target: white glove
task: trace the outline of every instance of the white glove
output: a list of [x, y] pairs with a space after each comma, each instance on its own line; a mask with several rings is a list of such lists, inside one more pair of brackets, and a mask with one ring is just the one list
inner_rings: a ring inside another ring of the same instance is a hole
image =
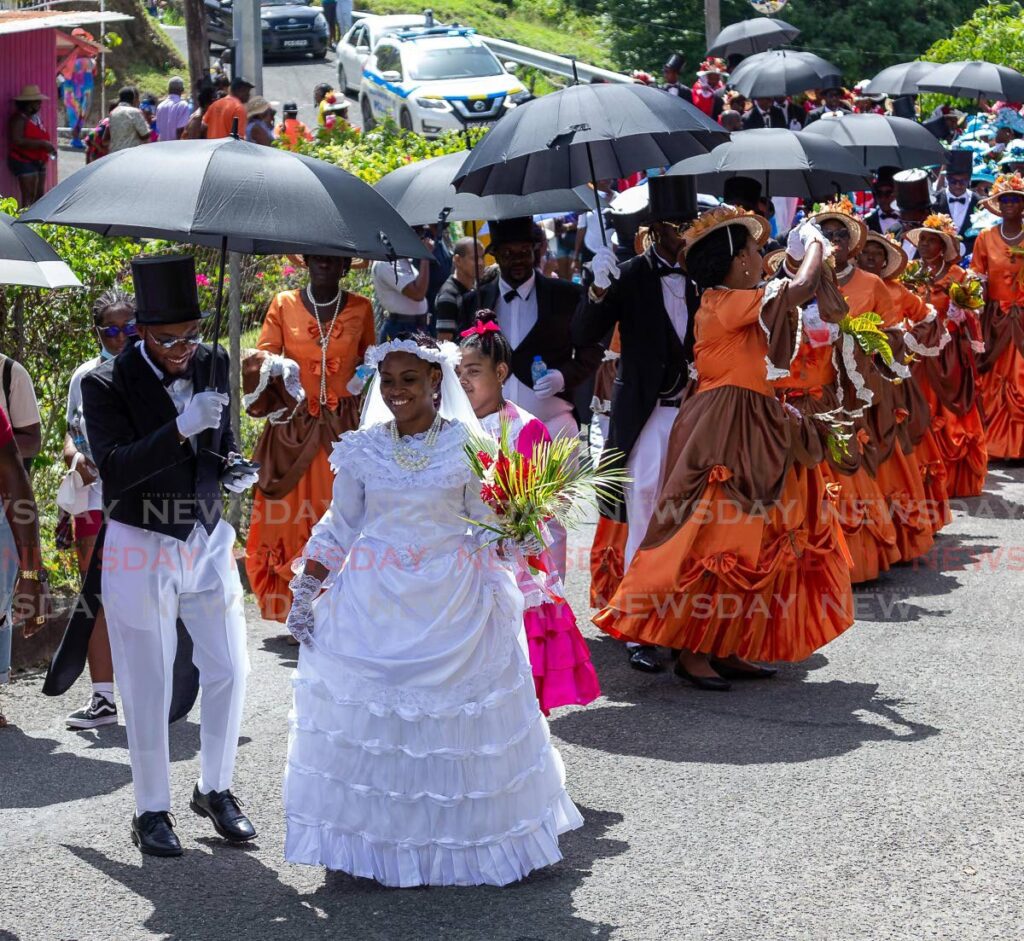
[[557, 370], [549, 369], [547, 373], [536, 381], [533, 387], [533, 391], [538, 398], [543, 399], [553, 397], [565, 388], [565, 380], [563, 374]]
[[612, 279], [618, 279], [620, 272], [614, 251], [606, 246], [600, 246], [590, 264], [594, 277], [594, 286], [605, 291], [610, 287]]
[[786, 250], [787, 255], [795, 261], [801, 261], [805, 254], [805, 247], [804, 240], [801, 234], [802, 226], [791, 228], [787, 239]]
[[288, 630], [299, 642], [307, 645], [311, 644], [314, 625], [313, 602], [318, 595], [322, 586], [321, 580], [307, 574], [300, 574], [295, 576], [289, 584], [293, 598], [291, 607], [285, 625]]
[[797, 230], [805, 250], [815, 243], [822, 245], [824, 258], [829, 258], [832, 254], [832, 243], [824, 234], [817, 224], [808, 220], [802, 223], [798, 230]]
[[210, 391], [203, 391], [195, 394], [184, 410], [178, 417], [176, 423], [178, 431], [182, 437], [189, 438], [206, 430], [219, 428], [221, 421], [222, 411], [230, 400], [228, 394]]
[[238, 477], [230, 477], [223, 482], [224, 488], [231, 493], [238, 494], [246, 492], [258, 482], [259, 475], [255, 473]]

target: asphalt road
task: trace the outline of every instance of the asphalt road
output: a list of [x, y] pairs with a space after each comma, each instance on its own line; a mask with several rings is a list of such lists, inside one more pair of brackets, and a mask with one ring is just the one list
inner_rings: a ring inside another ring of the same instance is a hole
[[[265, 62], [263, 69], [264, 97], [273, 102], [282, 103], [292, 101], [299, 105], [299, 118], [310, 127], [315, 126], [316, 118], [313, 103], [313, 90], [316, 85], [325, 82], [335, 86], [337, 80], [335, 56], [332, 49], [325, 60], [315, 60], [310, 57], [287, 59], [275, 59]], [[66, 142], [60, 148], [58, 159], [58, 178], [62, 180], [85, 165], [83, 152], [71, 149]], [[178, 47], [182, 55], [186, 56], [184, 27], [164, 27], [165, 31]], [[361, 120], [357, 103], [350, 97], [350, 120], [354, 126], [361, 127]]]
[[[3, 707], [14, 725], [0, 732], [0, 940], [5, 941], [196, 941], [358, 939], [534, 941], [715, 939], [719, 941], [1016, 941], [1022, 937], [1022, 651], [1020, 610], [1024, 587], [1024, 466], [996, 468], [983, 498], [966, 502], [928, 560], [895, 570], [858, 593], [858, 624], [805, 664], [786, 666], [775, 680], [710, 695], [679, 684], [669, 674], [646, 676], [630, 671], [617, 644], [586, 629], [605, 695], [590, 707], [559, 710], [550, 723], [586, 826], [563, 837], [564, 861], [509, 888], [386, 890], [368, 882], [284, 863], [280, 793], [294, 653], [274, 626], [250, 617], [252, 670], [235, 785], [261, 834], [250, 850], [224, 846], [186, 806], [198, 769], [198, 713], [172, 729], [172, 787], [185, 856], [177, 861], [142, 858], [128, 841], [132, 803], [123, 726], [78, 735], [64, 730], [61, 718], [88, 695], [85, 683], [60, 700], [40, 696], [40, 675], [17, 678]], [[577, 565], [568, 582], [570, 600], [584, 619], [586, 578]], [[590, 528], [575, 536], [575, 562], [584, 563]]]

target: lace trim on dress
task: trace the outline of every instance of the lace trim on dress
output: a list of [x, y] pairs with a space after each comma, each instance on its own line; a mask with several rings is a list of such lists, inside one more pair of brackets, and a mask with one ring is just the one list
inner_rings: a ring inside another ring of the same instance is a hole
[[[780, 279], [774, 279], [765, 285], [764, 292], [761, 303], [761, 308], [758, 315], [758, 323], [764, 333], [767, 342], [771, 343], [771, 331], [765, 323], [762, 315], [765, 307], [779, 294], [786, 282]], [[790, 376], [791, 372], [789, 368], [776, 367], [767, 354], [765, 358], [767, 380], [771, 382]], [[799, 351], [799, 342], [800, 326], [798, 322], [796, 351]], [[790, 359], [790, 363], [795, 359], [795, 355]]]
[[940, 353], [950, 341], [952, 338], [948, 330], [943, 333], [937, 346], [931, 347], [919, 343], [910, 331], [904, 333], [904, 341], [907, 348], [916, 355], [926, 357], [937, 357]]
[[288, 415], [287, 408], [283, 407], [267, 415], [267, 419], [270, 424], [286, 424], [291, 421], [307, 397], [299, 379], [300, 369], [296, 362], [280, 355], [272, 354], [264, 359], [261, 365], [257, 388], [253, 392], [242, 396], [242, 407], [247, 410], [266, 390], [272, 378], [281, 377], [286, 391], [297, 403]]

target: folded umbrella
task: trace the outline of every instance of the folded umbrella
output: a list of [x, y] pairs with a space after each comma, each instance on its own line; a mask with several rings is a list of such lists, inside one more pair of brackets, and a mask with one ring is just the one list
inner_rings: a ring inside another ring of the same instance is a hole
[[751, 56], [740, 63], [730, 76], [730, 86], [748, 98], [789, 96], [813, 89], [841, 86], [841, 70], [831, 63], [811, 53], [801, 51], [775, 49]]
[[870, 174], [866, 167], [841, 146], [825, 138], [788, 130], [766, 128], [737, 132], [729, 142], [714, 149], [711, 153], [690, 158], [675, 165], [669, 171], [670, 175], [696, 176], [699, 191], [721, 195], [726, 180], [739, 176], [758, 180], [766, 196], [786, 196], [815, 199], [831, 196], [846, 190], [867, 188], [870, 184]]
[[868, 168], [875, 170], [884, 165], [907, 169], [944, 164], [946, 152], [941, 143], [925, 127], [909, 119], [877, 114], [846, 114], [834, 119], [827, 117], [809, 125], [803, 133], [831, 140], [848, 150]]
[[15, 219], [0, 212], [0, 284], [45, 288], [82, 287], [81, 283], [65, 262], [60, 258], [43, 238], [27, 227], [13, 225]]
[[793, 41], [800, 35], [800, 30], [783, 21], [771, 18], [754, 18], [729, 25], [721, 30], [708, 49], [708, 55], [727, 57], [734, 55], [747, 56], [765, 51]]
[[872, 95], [882, 94], [894, 97], [919, 94], [918, 82], [933, 71], [937, 67], [937, 63], [926, 61], [913, 61], [887, 67], [874, 76], [866, 86], [865, 93]]
[[1024, 101], [1024, 75], [1012, 68], [983, 61], [962, 61], [940, 64], [917, 83], [920, 92], [938, 92], [961, 98], [976, 98], [981, 97], [1011, 101]]

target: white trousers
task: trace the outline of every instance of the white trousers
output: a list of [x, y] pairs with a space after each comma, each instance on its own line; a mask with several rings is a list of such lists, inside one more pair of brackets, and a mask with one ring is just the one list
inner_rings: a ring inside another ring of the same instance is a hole
[[[553, 522], [548, 525], [553, 543], [548, 547], [557, 567], [560, 576], [564, 581], [566, 577], [567, 559], [567, 534], [565, 528], [561, 525]], [[571, 412], [566, 412], [543, 422], [552, 438], [559, 436], [568, 437], [579, 437], [579, 426]]]
[[627, 569], [643, 541], [657, 505], [657, 501], [665, 471], [670, 433], [679, 410], [678, 406], [656, 406], [644, 426], [627, 460], [627, 472], [632, 482], [624, 486], [624, 498], [628, 526], [627, 539], [624, 551], [624, 565]]
[[186, 542], [112, 521], [108, 522], [102, 560], [102, 598], [125, 719], [137, 812], [170, 810], [168, 715], [171, 701], [178, 618], [184, 623], [194, 643], [193, 660], [200, 673], [201, 703], [200, 734], [201, 791], [230, 788], [238, 741], [248, 669], [242, 589], [232, 551], [235, 535], [232, 526], [221, 520], [211, 535], [197, 525]]

